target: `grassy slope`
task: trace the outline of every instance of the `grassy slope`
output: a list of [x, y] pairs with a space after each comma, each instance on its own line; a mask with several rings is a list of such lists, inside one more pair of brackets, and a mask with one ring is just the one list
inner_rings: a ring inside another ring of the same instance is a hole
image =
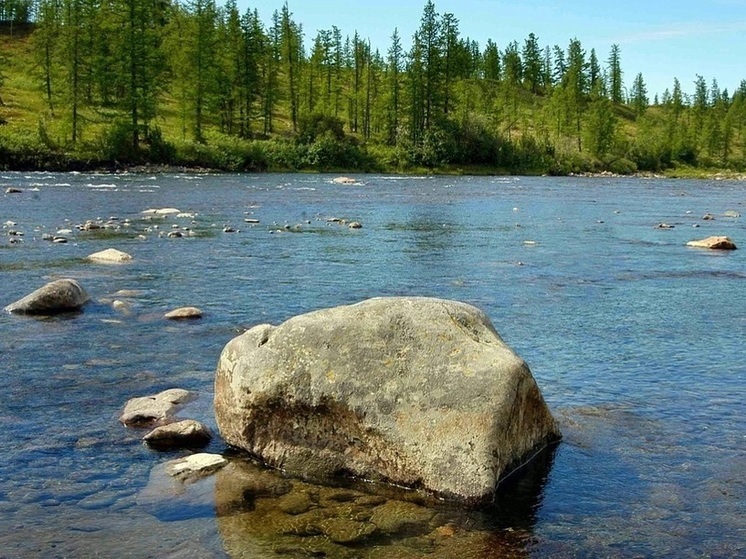
[[[70, 131], [69, 116], [65, 99], [54, 98], [54, 111], [50, 110], [45, 100], [41, 68], [35, 60], [29, 29], [15, 29], [12, 38], [6, 28], [0, 28], [0, 49], [7, 59], [3, 71], [5, 82], [0, 92], [4, 105], [0, 106], [0, 122], [5, 121], [5, 125], [0, 126], [0, 144], [20, 146], [22, 150], [31, 145], [36, 149], [64, 153], [76, 160], [93, 164], [105, 133], [104, 123], [111, 120], [113, 112], [81, 107], [81, 141], [74, 147], [69, 144]], [[184, 120], [177, 100], [166, 94], [159, 108], [159, 117], [154, 123], [162, 130], [164, 138], [189, 153], [203, 149], [190, 141], [191, 133], [190, 124]], [[511, 132], [513, 139], [521, 134], [520, 122], [532, 122], [532, 118], [548, 101], [540, 96], [524, 100], [521, 114]], [[621, 136], [628, 142], [634, 141], [637, 129], [633, 112], [627, 107], [616, 107]], [[482, 166], [447, 166], [437, 172], [457, 174], [504, 174], [505, 169]], [[288, 114], [279, 113], [273, 117], [277, 136], [287, 136], [292, 132]], [[705, 176], [713, 174], [714, 170], [690, 169], [677, 169], [669, 173], [680, 176]], [[211, 124], [208, 120], [206, 128], [207, 139], [216, 142], [217, 122]], [[433, 172], [423, 168], [397, 169], [415, 174]], [[562, 143], [569, 150], [575, 150], [575, 140], [565, 138]], [[648, 110], [653, 114], [661, 108], [652, 107]], [[215, 149], [231, 150], [223, 144]], [[52, 166], [44, 159], [40, 166]], [[44, 143], [40, 139], [40, 130], [45, 137]], [[378, 150], [387, 150], [379, 145]]]

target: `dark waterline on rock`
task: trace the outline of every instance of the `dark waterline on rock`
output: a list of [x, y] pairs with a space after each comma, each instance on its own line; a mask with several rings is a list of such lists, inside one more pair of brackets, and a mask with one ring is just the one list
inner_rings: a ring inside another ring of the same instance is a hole
[[[4, 226], [0, 253], [1, 307], [60, 276], [78, 279], [94, 300], [80, 314], [46, 318], [0, 315], [3, 399], [0, 405], [0, 557], [148, 557], [305, 556], [329, 534], [285, 535], [267, 545], [265, 527], [249, 528], [256, 518], [289, 522], [285, 500], [310, 498], [317, 515], [377, 515], [375, 502], [355, 495], [343, 510], [328, 489], [296, 482], [284, 496], [257, 495], [253, 511], [225, 508], [225, 475], [198, 483], [177, 494], [157, 477], [162, 463], [183, 453], [152, 451], [141, 443], [142, 431], [125, 428], [116, 421], [126, 399], [178, 386], [200, 393], [182, 412], [214, 427], [211, 398], [214, 369], [222, 345], [246, 327], [265, 322], [276, 324], [295, 314], [381, 295], [426, 295], [462, 300], [484, 309], [504, 339], [527, 361], [564, 434], [544, 481], [479, 514], [439, 510], [420, 524], [407, 520], [355, 542], [336, 543], [326, 551], [340, 556], [445, 557], [558, 556], [740, 556], [746, 546], [746, 441], [743, 430], [744, 340], [746, 336], [746, 297], [743, 249], [723, 254], [686, 248], [687, 240], [725, 234], [742, 246], [746, 241], [744, 219], [722, 217], [730, 209], [744, 214], [746, 185], [737, 182], [548, 178], [362, 177], [363, 186], [338, 185], [325, 175], [101, 175], [4, 173], [0, 183], [24, 192], [3, 197], [0, 221]], [[112, 246], [134, 256], [131, 263], [111, 265], [86, 262], [85, 256]], [[165, 311], [196, 305], [205, 313], [197, 322], [173, 323], [162, 319]], [[120, 228], [79, 232], [74, 225], [112, 217]], [[144, 209], [174, 207], [194, 217], [146, 218]], [[66, 245], [41, 240], [41, 236], [71, 228]], [[326, 220], [333, 217], [362, 223], [362, 230]], [[22, 242], [10, 245], [7, 230], [23, 231]], [[221, 453], [225, 446], [216, 438], [206, 450]], [[660, 222], [676, 225], [674, 229], [655, 229]], [[123, 289], [139, 291], [131, 296], [115, 295]], [[178, 229], [184, 238], [166, 237]]]

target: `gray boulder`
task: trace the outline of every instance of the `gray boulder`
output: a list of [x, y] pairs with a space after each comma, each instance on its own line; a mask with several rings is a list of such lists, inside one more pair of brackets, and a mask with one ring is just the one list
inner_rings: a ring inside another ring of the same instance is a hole
[[215, 411], [218, 427], [226, 442], [260, 457], [270, 465], [301, 477], [323, 480], [341, 473], [427, 490], [440, 496], [474, 504], [490, 500], [501, 480], [547, 444], [559, 438], [559, 431], [525, 362], [502, 341], [484, 313], [468, 304], [431, 298], [375, 298], [353, 305], [322, 310], [297, 316], [276, 327], [264, 323], [229, 341], [218, 362], [215, 385]]
[[78, 310], [89, 300], [89, 296], [79, 283], [71, 279], [60, 279], [47, 284], [19, 300], [5, 307], [6, 312], [21, 314], [27, 314], [48, 315]]

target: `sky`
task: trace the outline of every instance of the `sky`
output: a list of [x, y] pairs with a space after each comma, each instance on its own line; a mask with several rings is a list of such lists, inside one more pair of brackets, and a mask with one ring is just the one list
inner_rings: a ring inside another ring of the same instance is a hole
[[[476, 40], [481, 47], [491, 38], [501, 50], [514, 39], [521, 47], [530, 32], [536, 34], [541, 47], [559, 45], [565, 50], [571, 39], [577, 38], [588, 54], [593, 47], [603, 66], [614, 43], [620, 46], [624, 85], [629, 88], [637, 73], [642, 73], [651, 102], [666, 89], [672, 90], [674, 78], [678, 78], [685, 93], [693, 94], [696, 75], [703, 75], [709, 87], [715, 78], [721, 90], [727, 88], [731, 94], [746, 77], [746, 0], [435, 0], [435, 9], [440, 14], [450, 12], [458, 19], [461, 36]], [[419, 25], [425, 0], [287, 0], [294, 20], [302, 25], [308, 45], [319, 30], [338, 26], [344, 35], [352, 36], [356, 30], [363, 39], [369, 39], [373, 48], [385, 54], [391, 44], [390, 37], [396, 27], [407, 50], [411, 44], [411, 37]], [[283, 0], [236, 0], [240, 10], [257, 9], [265, 25], [269, 23], [272, 13], [282, 8]]]

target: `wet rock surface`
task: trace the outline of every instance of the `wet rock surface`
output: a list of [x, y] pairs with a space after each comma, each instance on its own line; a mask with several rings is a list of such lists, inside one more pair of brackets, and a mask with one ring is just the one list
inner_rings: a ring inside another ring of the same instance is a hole
[[178, 405], [187, 402], [193, 397], [192, 393], [186, 390], [174, 388], [149, 396], [132, 398], [126, 403], [123, 411], [119, 419], [120, 422], [127, 426], [142, 427], [152, 425], [171, 417], [176, 410]]
[[142, 438], [151, 447], [161, 450], [168, 450], [178, 448], [199, 448], [208, 444], [212, 437], [210, 430], [205, 425], [195, 420], [187, 419], [157, 427]]

